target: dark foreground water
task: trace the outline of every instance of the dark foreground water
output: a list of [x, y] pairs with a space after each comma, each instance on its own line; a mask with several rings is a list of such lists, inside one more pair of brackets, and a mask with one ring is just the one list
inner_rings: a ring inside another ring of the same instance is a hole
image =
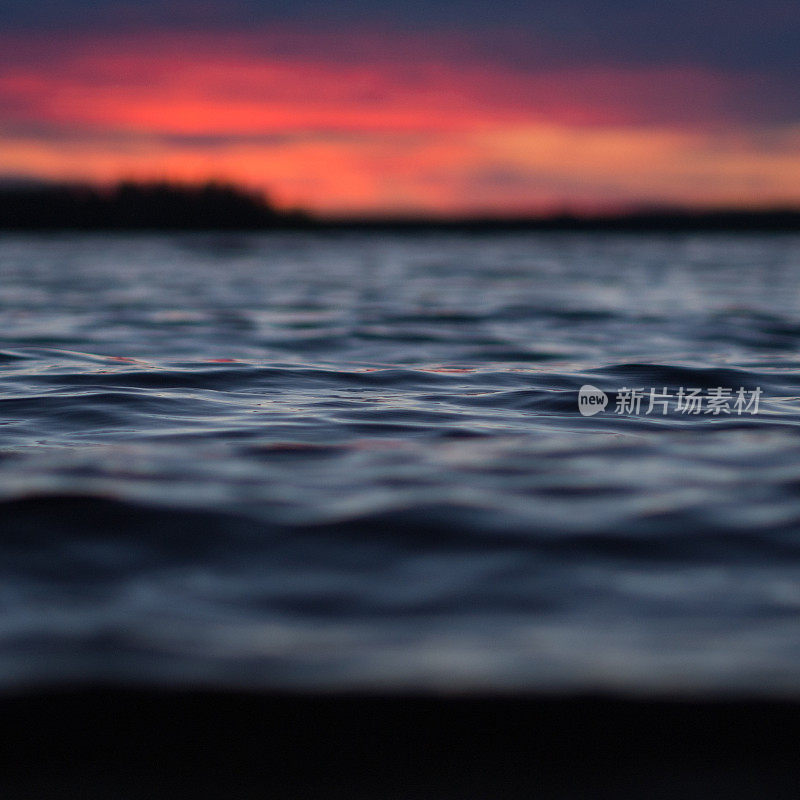
[[[311, 235], [0, 238], [0, 686], [81, 680], [283, 688], [472, 689], [797, 692], [800, 688], [800, 241], [799, 237], [535, 235], [397, 237]], [[607, 408], [591, 417], [578, 413], [578, 390], [585, 384], [607, 392]], [[677, 409], [681, 388], [706, 402], [698, 415]], [[719, 389], [732, 391], [727, 413], [706, 413]], [[639, 411], [624, 404], [630, 388], [644, 392]], [[674, 398], [648, 410], [650, 388]], [[757, 413], [735, 404], [760, 392]]]

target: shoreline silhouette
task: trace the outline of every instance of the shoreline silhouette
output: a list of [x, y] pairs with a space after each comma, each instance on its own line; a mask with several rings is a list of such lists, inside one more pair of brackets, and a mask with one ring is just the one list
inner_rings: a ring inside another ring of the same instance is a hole
[[284, 211], [277, 208], [261, 195], [233, 185], [217, 183], [190, 185], [164, 182], [148, 183], [123, 182], [109, 189], [77, 184], [0, 185], [0, 230], [17, 231], [197, 230], [202, 231], [224, 230], [259, 231], [276, 230], [369, 230], [401, 232], [443, 231], [476, 232], [513, 231], [581, 231], [682, 232], [699, 231], [800, 232], [800, 208], [778, 207], [760, 209], [722, 208], [712, 209], [652, 208], [590, 216], [570, 213], [533, 216], [474, 216], [427, 217], [419, 215], [324, 218], [303, 210]]

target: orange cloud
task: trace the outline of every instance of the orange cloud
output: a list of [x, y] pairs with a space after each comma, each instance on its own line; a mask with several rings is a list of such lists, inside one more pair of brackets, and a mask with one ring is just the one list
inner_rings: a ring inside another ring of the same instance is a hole
[[367, 43], [368, 57], [333, 58], [322, 46], [287, 46], [279, 34], [226, 39], [198, 36], [89, 40], [36, 57], [8, 59], [0, 77], [0, 172], [53, 178], [110, 181], [123, 177], [198, 180], [214, 177], [270, 190], [281, 204], [307, 206], [326, 213], [398, 211], [461, 212], [523, 212], [570, 203], [586, 205], [633, 202], [732, 203], [797, 202], [800, 198], [799, 136], [794, 128], [760, 127], [730, 118], [728, 109], [739, 93], [752, 88], [748, 79], [683, 68], [636, 70], [600, 66], [535, 72], [470, 59], [416, 44], [413, 58], [382, 52], [375, 42]]

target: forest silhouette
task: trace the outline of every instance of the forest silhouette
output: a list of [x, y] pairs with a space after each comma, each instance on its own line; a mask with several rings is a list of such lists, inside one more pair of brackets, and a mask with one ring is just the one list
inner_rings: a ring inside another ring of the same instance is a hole
[[545, 216], [510, 217], [492, 216], [447, 218], [418, 216], [351, 217], [334, 219], [323, 219], [301, 210], [286, 211], [278, 209], [263, 195], [229, 184], [211, 182], [193, 185], [164, 182], [122, 182], [108, 189], [84, 184], [0, 184], [0, 229], [27, 231], [70, 230], [253, 230], [290, 229], [385, 229], [397, 231], [443, 230], [494, 231], [498, 230], [661, 231], [741, 231], [800, 232], [800, 208], [732, 209], [644, 209], [623, 213], [590, 216], [568, 213]]

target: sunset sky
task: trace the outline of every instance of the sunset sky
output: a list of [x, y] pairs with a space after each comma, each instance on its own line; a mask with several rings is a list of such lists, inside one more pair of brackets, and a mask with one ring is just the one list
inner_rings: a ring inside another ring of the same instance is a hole
[[277, 203], [334, 215], [361, 213], [528, 213], [557, 209], [590, 210], [646, 204], [733, 205], [800, 204], [800, 9], [796, 0], [717, 0], [658, 3], [629, 0], [564, 0], [560, 3], [469, 0], [430, 2], [202, 0], [116, 2], [105, 0], [4, 0], [0, 33], [0, 179], [59, 179], [110, 182], [121, 178], [230, 181], [268, 192]]

